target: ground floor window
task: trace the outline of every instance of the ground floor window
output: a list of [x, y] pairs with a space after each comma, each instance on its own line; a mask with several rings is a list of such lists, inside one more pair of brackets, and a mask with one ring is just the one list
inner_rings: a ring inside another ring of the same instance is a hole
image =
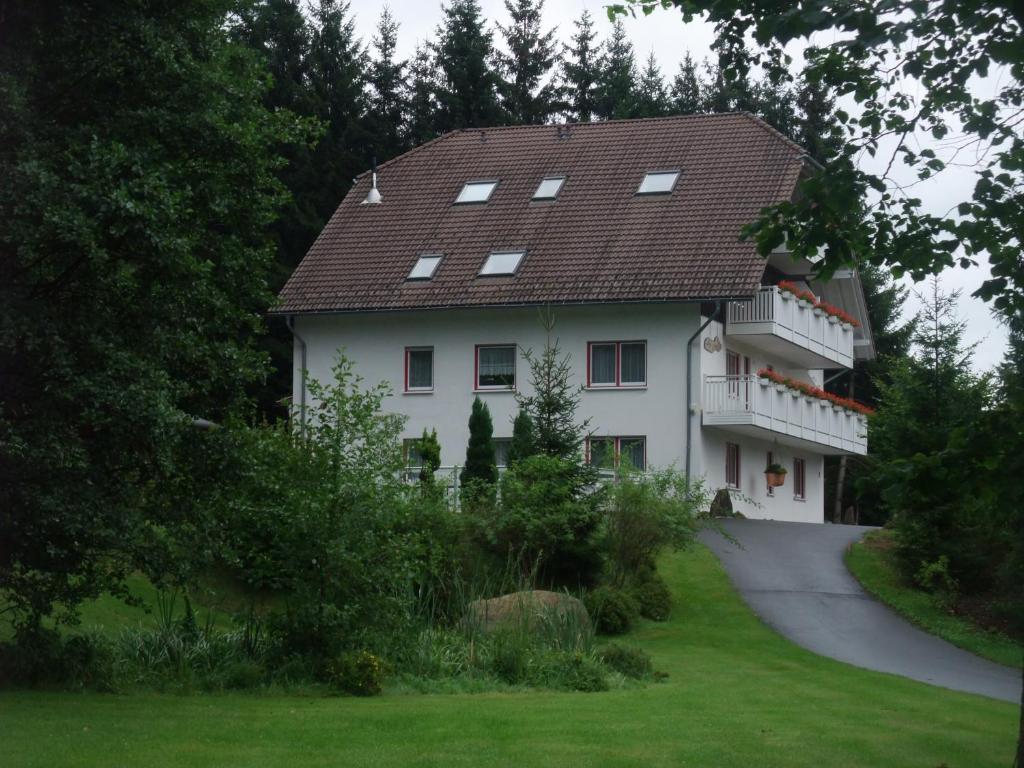
[[[766, 459], [766, 467], [771, 467], [774, 463], [774, 457], [772, 451], [768, 451]], [[767, 490], [767, 495], [771, 497], [775, 495], [774, 492], [775, 490], [773, 486], [766, 482]]]
[[805, 499], [805, 460], [800, 458], [794, 458], [794, 481], [793, 485], [794, 489], [794, 497], [798, 499]]
[[725, 477], [726, 485], [733, 488], [740, 488], [740, 445], [726, 442], [726, 457]]
[[603, 469], [613, 469], [625, 466], [642, 471], [646, 471], [646, 437], [632, 436], [634, 437], [592, 437], [588, 439], [587, 448], [587, 460], [590, 465]]
[[507, 467], [509, 459], [509, 452], [512, 442], [511, 438], [493, 438], [493, 442], [495, 450], [495, 462], [497, 467]]
[[403, 458], [406, 467], [410, 469], [417, 469], [421, 468], [423, 463], [421, 453], [419, 449], [419, 439], [415, 438], [407, 438], [402, 441]]

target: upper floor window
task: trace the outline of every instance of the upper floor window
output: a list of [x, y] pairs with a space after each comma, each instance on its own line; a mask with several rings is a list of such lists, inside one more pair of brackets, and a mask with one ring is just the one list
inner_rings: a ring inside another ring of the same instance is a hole
[[588, 387], [632, 387], [645, 386], [647, 382], [646, 371], [646, 341], [631, 341], [629, 342], [589, 342], [588, 347]]
[[552, 200], [556, 199], [565, 181], [566, 176], [557, 176], [555, 177], [546, 177], [541, 181], [533, 195], [533, 200]]
[[405, 349], [405, 392], [428, 392], [433, 390], [433, 347], [410, 347]]
[[437, 254], [430, 255], [421, 255], [417, 260], [409, 274], [406, 280], [428, 280], [432, 279], [443, 257]]
[[510, 390], [515, 388], [516, 349], [515, 345], [480, 345], [476, 347], [475, 384], [475, 389]]
[[456, 204], [477, 203], [486, 203], [498, 184], [497, 180], [468, 181], [460, 192], [455, 202]]
[[646, 471], [646, 438], [641, 436], [631, 437], [589, 437], [587, 443], [587, 460], [589, 465], [602, 469], [617, 469], [624, 466], [641, 471]]
[[514, 275], [519, 267], [522, 260], [525, 255], [524, 251], [510, 251], [506, 252], [494, 252], [489, 255], [485, 261], [479, 273], [479, 276], [485, 276]]
[[805, 460], [800, 458], [794, 458], [794, 476], [793, 480], [794, 494], [794, 498], [802, 500], [806, 498], [805, 477]]
[[641, 183], [637, 191], [637, 195], [667, 194], [672, 192], [680, 174], [680, 170], [669, 170], [665, 171], [655, 171], [647, 173]]
[[732, 443], [726, 443], [726, 458], [725, 477], [726, 485], [732, 488], [739, 488], [741, 480], [740, 465], [740, 445]]

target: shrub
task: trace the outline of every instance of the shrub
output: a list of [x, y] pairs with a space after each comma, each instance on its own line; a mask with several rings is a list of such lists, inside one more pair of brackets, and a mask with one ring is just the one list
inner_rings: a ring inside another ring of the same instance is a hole
[[54, 630], [37, 627], [33, 633], [17, 633], [13, 642], [0, 644], [0, 685], [57, 685], [77, 689], [87, 689], [105, 692], [113, 690], [115, 674], [115, 656], [110, 642], [99, 634], [82, 634], [63, 638]]
[[621, 587], [629, 579], [652, 567], [658, 555], [666, 549], [679, 549], [688, 546], [696, 535], [700, 510], [706, 508], [708, 495], [700, 482], [687, 484], [685, 475], [672, 470], [663, 470], [643, 475], [629, 471], [622, 472], [610, 490], [607, 502], [603, 507], [602, 536], [607, 556], [610, 582]]
[[532, 673], [530, 681], [535, 685], [554, 689], [584, 692], [598, 692], [608, 690], [608, 685], [606, 668], [590, 654], [579, 652], [551, 651], [542, 657]]
[[513, 557], [522, 576], [536, 576], [541, 582], [572, 587], [593, 583], [600, 569], [600, 553], [594, 535], [598, 520], [599, 493], [581, 484], [579, 468], [573, 461], [546, 455], [534, 455], [521, 460], [502, 475], [499, 503], [476, 513], [473, 521], [478, 542], [497, 558]]
[[584, 597], [584, 602], [599, 634], [613, 635], [624, 634], [632, 627], [639, 614], [639, 608], [634, 598], [627, 591], [607, 586], [601, 586], [587, 593]]
[[342, 653], [327, 665], [327, 681], [338, 690], [357, 696], [375, 696], [381, 693], [384, 667], [381, 659], [368, 651]]
[[625, 646], [618, 644], [610, 644], [598, 650], [598, 658], [608, 667], [627, 677], [637, 679], [647, 678], [653, 675], [653, 665], [649, 655], [639, 647]]
[[260, 663], [250, 659], [239, 659], [228, 663], [215, 675], [210, 677], [214, 686], [229, 690], [240, 690], [256, 688], [262, 685], [266, 679], [266, 671]]
[[671, 592], [665, 580], [658, 574], [652, 570], [631, 583], [629, 592], [636, 602], [640, 616], [656, 621], [665, 621], [669, 618], [672, 602]]

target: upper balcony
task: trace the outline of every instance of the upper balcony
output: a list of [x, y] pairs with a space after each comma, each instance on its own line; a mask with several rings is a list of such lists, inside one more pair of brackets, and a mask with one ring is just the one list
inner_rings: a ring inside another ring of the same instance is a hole
[[719, 427], [738, 433], [769, 440], [827, 455], [855, 454], [864, 456], [867, 452], [867, 420], [864, 416], [824, 400], [808, 396], [754, 375], [735, 376], [705, 376], [702, 409], [702, 425]]
[[748, 302], [729, 302], [726, 333], [731, 340], [749, 345], [803, 369], [852, 368], [854, 356], [854, 335], [853, 326], [827, 314], [807, 301], [799, 299], [775, 286], [767, 286], [760, 289], [753, 300]]

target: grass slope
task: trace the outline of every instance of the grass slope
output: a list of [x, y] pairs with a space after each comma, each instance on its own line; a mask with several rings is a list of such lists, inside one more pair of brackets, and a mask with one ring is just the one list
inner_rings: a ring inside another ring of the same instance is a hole
[[891, 532], [883, 530], [869, 534], [860, 542], [853, 544], [847, 552], [845, 560], [848, 568], [867, 591], [923, 629], [973, 653], [1011, 667], [1022, 667], [1022, 648], [1013, 639], [999, 633], [987, 630], [958, 615], [952, 614], [938, 606], [930, 595], [905, 583], [898, 572], [891, 547]]
[[816, 656], [783, 640], [758, 621], [733, 590], [713, 555], [703, 547], [666, 559], [664, 572], [678, 597], [671, 622], [645, 625], [630, 638], [651, 652], [658, 667], [671, 675], [667, 683], [599, 694], [520, 693], [467, 695], [387, 696], [370, 700], [246, 695], [190, 696], [111, 696], [21, 692], [0, 694], [0, 766], [339, 766], [619, 766], [812, 767], [825, 766], [1005, 766], [1011, 763], [1018, 719], [1015, 706], [854, 668]]

